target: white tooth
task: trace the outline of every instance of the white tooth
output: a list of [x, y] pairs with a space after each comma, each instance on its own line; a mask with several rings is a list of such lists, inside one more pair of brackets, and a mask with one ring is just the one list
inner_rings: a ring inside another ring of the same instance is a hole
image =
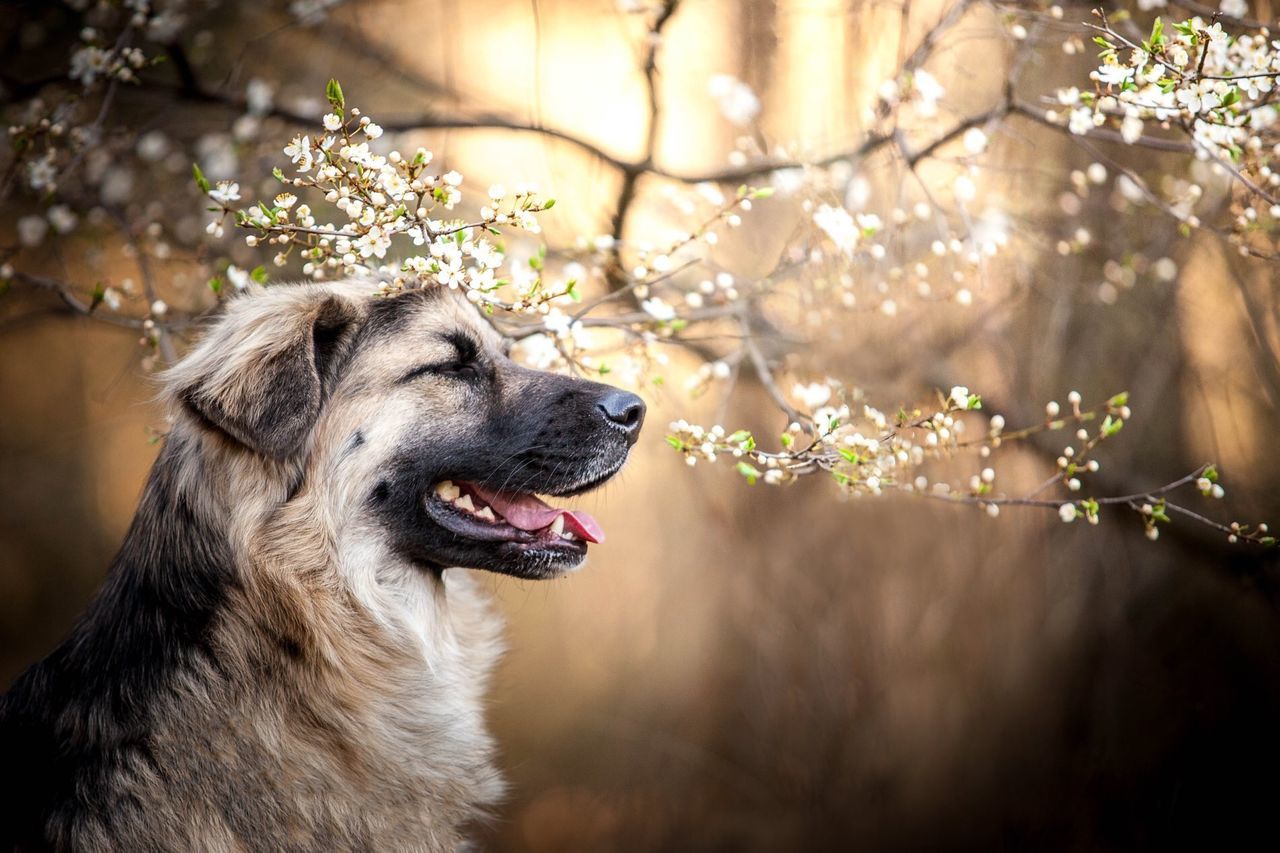
[[470, 495], [463, 495], [452, 502], [455, 506], [466, 511], [471, 512], [475, 512], [475, 507]]
[[555, 519], [551, 524], [549, 528], [551, 533], [558, 536], [562, 535], [564, 527], [564, 519], [563, 515], [557, 515]]
[[450, 481], [443, 481], [435, 487], [436, 494], [443, 500], [450, 503], [460, 495], [460, 489]]
[[570, 532], [564, 532], [560, 535], [562, 539], [570, 541], [575, 541], [578, 537], [574, 533]]
[[495, 522], [496, 518], [491, 508], [486, 506], [475, 513], [476, 517], [491, 522]]

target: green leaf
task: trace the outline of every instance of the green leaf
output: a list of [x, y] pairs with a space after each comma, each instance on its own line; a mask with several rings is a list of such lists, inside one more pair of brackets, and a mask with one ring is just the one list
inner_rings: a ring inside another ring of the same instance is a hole
[[1169, 523], [1172, 521], [1166, 512], [1166, 501], [1160, 498], [1152, 507], [1150, 517], [1154, 522]]
[[673, 435], [668, 435], [665, 437], [668, 444], [674, 449], [678, 451], [683, 451], [685, 448], [685, 443], [679, 438]]
[[250, 272], [250, 278], [255, 282], [259, 284], [265, 284], [269, 278], [265, 266], [259, 265]]
[[752, 190], [751, 197], [755, 199], [766, 199], [772, 197], [775, 191], [773, 187], [763, 187]]
[[751, 439], [752, 435], [748, 430], [742, 429], [733, 433], [726, 438], [726, 442], [733, 444], [740, 444]]
[[221, 276], [213, 276], [208, 281], [208, 285], [211, 291], [216, 294], [220, 294], [223, 288], [224, 282]]
[[339, 82], [335, 79], [330, 79], [326, 87], [326, 96], [329, 102], [335, 109], [340, 110], [344, 109], [345, 105], [345, 100], [343, 91]]
[[859, 454], [851, 448], [838, 448], [838, 453], [846, 462], [856, 465], [860, 460]]
[[281, 168], [277, 167], [273, 167], [272, 174], [279, 182], [285, 182], [286, 180], [285, 176]]
[[553, 198], [545, 201], [542, 205], [542, 210], [544, 211], [552, 209], [556, 205], [556, 200]]
[[1209, 465], [1204, 471], [1202, 475], [1211, 482], [1217, 482], [1219, 475], [1214, 465]]
[[105, 286], [100, 282], [95, 284], [94, 288], [91, 295], [91, 301], [88, 309], [91, 313], [101, 304], [105, 297]]
[[582, 297], [577, 288], [577, 280], [569, 280], [566, 285], [566, 292], [574, 302], [582, 302]]
[[198, 164], [193, 162], [192, 168], [195, 181], [199, 189], [204, 193], [208, 193], [212, 186], [203, 173]]
[[758, 469], [746, 462], [739, 462], [736, 467], [737, 471], [746, 478], [749, 484], [754, 485], [763, 474]]
[[1129, 392], [1124, 391], [1115, 395], [1108, 400], [1108, 406], [1114, 408], [1120, 408], [1125, 406], [1128, 404], [1129, 396]]

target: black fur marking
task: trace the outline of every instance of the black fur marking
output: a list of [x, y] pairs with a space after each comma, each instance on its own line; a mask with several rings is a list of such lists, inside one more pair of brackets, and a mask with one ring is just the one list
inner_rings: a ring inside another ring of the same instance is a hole
[[285, 500], [286, 503], [290, 502], [298, 495], [306, 481], [306, 473], [305, 469], [300, 467], [295, 474], [287, 490]]
[[455, 330], [442, 335], [443, 339], [454, 347], [457, 353], [457, 363], [466, 364], [475, 362], [479, 356], [480, 345], [468, 334], [459, 330]]
[[372, 300], [369, 304], [369, 313], [360, 335], [361, 341], [368, 338], [376, 338], [391, 334], [402, 329], [412, 316], [412, 309], [434, 301], [442, 297], [449, 289], [441, 287], [410, 290], [396, 295]]
[[89, 812], [110, 829], [121, 792], [117, 772], [140, 761], [146, 763], [150, 754], [150, 710], [162, 704], [180, 673], [220, 671], [211, 644], [211, 627], [230, 590], [239, 585], [229, 545], [219, 528], [196, 512], [188, 496], [179, 489], [175, 460], [186, 451], [170, 443], [153, 470], [135, 520], [111, 568], [106, 584], [67, 640], [47, 658], [23, 674], [0, 700], [0, 750], [4, 790], [0, 794], [0, 850], [37, 849], [66, 845], [66, 822]]

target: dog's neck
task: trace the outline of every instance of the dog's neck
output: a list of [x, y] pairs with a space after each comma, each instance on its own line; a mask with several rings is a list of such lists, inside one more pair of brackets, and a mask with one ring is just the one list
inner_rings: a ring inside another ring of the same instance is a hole
[[[295, 488], [299, 470], [253, 463], [239, 450], [187, 424], [178, 424], [156, 464], [136, 518], [90, 623], [124, 629], [138, 642], [164, 646], [170, 657], [162, 671], [134, 672], [154, 691], [180, 691], [179, 707], [168, 719], [139, 721], [143, 735], [171, 749], [174, 763], [192, 762], [191, 777], [212, 789], [211, 809], [262, 809], [257, 825], [271, 825], [282, 814], [295, 834], [308, 832], [303, 815], [318, 815], [325, 836], [387, 850], [411, 843], [444, 848], [456, 843], [461, 826], [501, 796], [503, 784], [492, 763], [493, 744], [483, 726], [481, 696], [499, 645], [500, 625], [465, 572], [426, 573], [381, 550], [375, 532], [354, 529], [326, 517], [323, 488]], [[120, 666], [156, 658], [101, 636], [86, 642], [103, 645]], [[256, 806], [237, 797], [237, 784], [265, 787]], [[183, 565], [157, 563], [158, 554], [185, 558]], [[218, 802], [218, 785], [230, 785], [224, 802]], [[121, 609], [150, 607], [145, 615]]]

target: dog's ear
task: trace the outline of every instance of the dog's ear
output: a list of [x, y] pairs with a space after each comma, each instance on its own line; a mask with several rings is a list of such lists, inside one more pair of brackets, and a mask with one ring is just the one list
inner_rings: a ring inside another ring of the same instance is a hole
[[315, 289], [299, 287], [292, 293], [273, 292], [234, 300], [197, 347], [168, 374], [169, 387], [180, 402], [204, 421], [260, 454], [281, 461], [300, 449], [318, 416], [323, 401], [351, 337], [359, 312], [349, 300]]

